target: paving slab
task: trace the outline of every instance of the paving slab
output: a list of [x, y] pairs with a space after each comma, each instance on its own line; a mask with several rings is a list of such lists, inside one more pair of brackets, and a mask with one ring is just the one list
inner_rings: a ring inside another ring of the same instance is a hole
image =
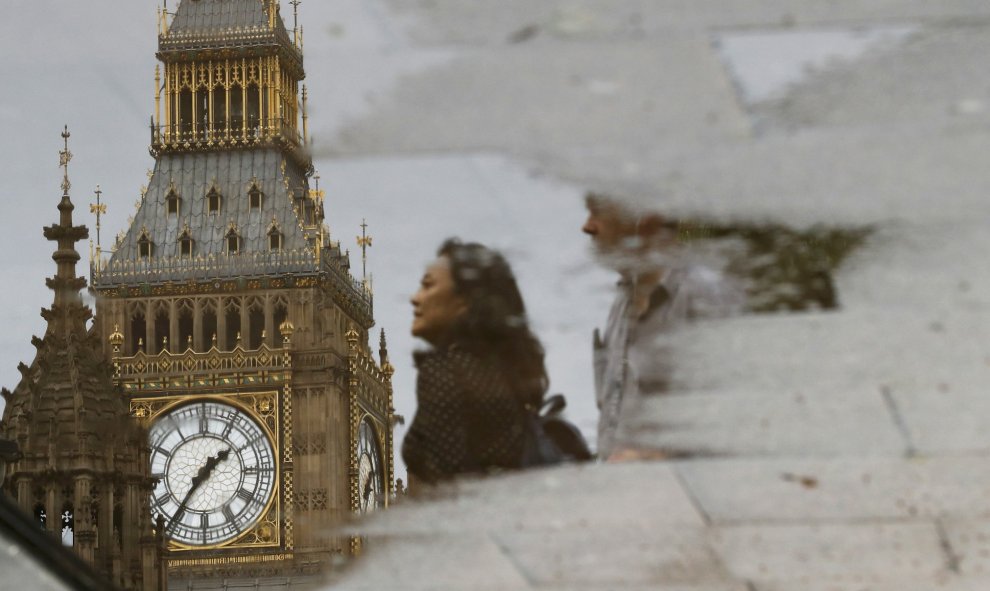
[[[987, 399], [987, 389], [985, 384], [977, 387], [959, 386], [958, 380], [940, 379], [935, 375], [928, 383], [909, 388], [894, 388], [892, 393], [904, 421], [911, 433], [912, 445], [916, 452], [927, 455], [951, 453], [978, 454], [983, 457], [990, 452], [990, 403]], [[972, 358], [969, 363], [985, 367], [988, 363], [980, 358]]]
[[651, 583], [646, 585], [611, 583], [607, 585], [593, 584], [586, 584], [579, 582], [573, 582], [564, 586], [550, 585], [537, 587], [542, 591], [565, 591], [576, 590], [605, 589], [609, 591], [752, 591], [752, 588], [741, 582], [734, 582], [691, 584], [678, 584], [672, 585]]
[[368, 538], [363, 560], [356, 562], [348, 573], [329, 587], [333, 589], [364, 591], [400, 588], [411, 591], [473, 589], [481, 591], [504, 591], [530, 588], [524, 577], [494, 541], [482, 532], [475, 534], [462, 534], [452, 537], [435, 534], [420, 536], [389, 535], [387, 540]]
[[493, 536], [531, 583], [538, 587], [561, 584], [605, 588], [614, 585], [693, 583], [725, 583], [728, 577], [707, 543], [704, 528], [672, 527], [657, 527], [644, 522], [641, 526], [577, 528], [556, 532], [504, 532]]
[[[741, 97], [751, 112], [762, 103], [785, 103], [805, 81], [833, 69], [861, 69], [860, 62], [879, 54], [893, 53], [919, 32], [920, 27], [916, 25], [861, 25], [855, 26], [808, 27], [802, 26], [784, 28], [776, 27], [720, 30], [715, 35], [715, 45], [721, 58], [732, 75]], [[766, 122], [757, 118], [757, 128], [760, 133], [766, 133]]]
[[548, 52], [519, 47], [460, 52], [456, 60], [404, 79], [372, 112], [342, 129], [334, 140], [334, 152], [345, 155], [391, 152], [470, 151], [496, 149], [533, 159], [567, 145], [608, 147], [610, 151], [634, 154], [657, 143], [657, 138], [674, 138], [699, 144], [748, 136], [751, 122], [739, 107], [726, 72], [704, 36], [676, 35], [652, 42], [581, 43], [559, 46]]
[[[627, 426], [633, 440], [643, 445], [712, 454], [790, 453], [872, 455], [898, 453], [980, 452], [990, 443], [979, 411], [955, 418], [958, 408], [982, 408], [986, 403], [982, 392], [990, 377], [990, 326], [977, 298], [969, 311], [951, 303], [962, 277], [957, 269], [927, 254], [916, 258], [915, 270], [932, 263], [932, 281], [911, 289], [908, 277], [888, 272], [894, 286], [903, 281], [906, 292], [903, 300], [885, 306], [882, 297], [868, 302], [863, 294], [840, 314], [755, 317], [697, 326], [657, 340], [657, 360], [666, 359], [670, 370], [668, 394], [645, 398], [629, 407]], [[885, 280], [885, 270], [870, 265], [855, 272], [876, 282]], [[979, 272], [972, 279], [977, 284], [987, 279]], [[910, 300], [926, 304], [912, 309]]]
[[[463, 3], [456, 0], [387, 0], [390, 8], [406, 17], [406, 29], [415, 41], [426, 44], [500, 44], [529, 39], [539, 35], [568, 39], [650, 36], [660, 36], [671, 31], [737, 27], [744, 28], [773, 25], [784, 28], [796, 26], [850, 24], [860, 24], [864, 22], [920, 20], [939, 22], [989, 17], [990, 9], [978, 0], [954, 0], [935, 3], [922, 0], [885, 0], [870, 2], [843, 0], [825, 3], [811, 1], [769, 0], [737, 0], [732, 2], [681, 0], [659, 3], [649, 0], [547, 0], [537, 3], [516, 0]], [[536, 30], [527, 35], [521, 34], [528, 27]]]
[[847, 522], [925, 518], [990, 518], [990, 477], [983, 468], [988, 458], [980, 456], [955, 458], [877, 459], [854, 458], [835, 460], [802, 459], [798, 460], [709, 460], [678, 463], [676, 470], [707, 518], [714, 524], [753, 522]]
[[[642, 465], [626, 465], [564, 467], [476, 480], [460, 480], [437, 492], [429, 499], [400, 504], [368, 521], [358, 524], [358, 531], [367, 535], [414, 534], [448, 535], [479, 531], [518, 533], [534, 531], [557, 532], [576, 532], [620, 528], [646, 528], [667, 529], [704, 527], [704, 521], [682, 486], [672, 466], [666, 464]], [[486, 503], [488, 498], [498, 498], [498, 503]]]
[[[610, 183], [617, 192], [678, 215], [751, 220], [772, 220], [804, 227], [815, 223], [859, 226], [901, 221], [931, 223], [959, 221], [961, 211], [982, 211], [987, 205], [985, 198], [988, 180], [975, 160], [990, 140], [981, 128], [961, 119], [879, 127], [817, 128], [761, 138], [754, 142], [726, 142], [696, 151], [688, 141], [680, 151], [669, 145], [655, 145], [651, 150], [622, 155], [635, 165], [636, 174], [623, 179], [615, 160], [595, 163], [592, 159], [584, 173], [577, 166], [576, 152], [560, 151], [554, 155], [565, 179], [577, 175], [606, 188]], [[951, 195], [951, 206], [939, 199], [935, 195]]]
[[836, 390], [825, 392], [813, 387], [800, 394], [772, 391], [752, 394], [695, 392], [687, 394], [657, 396], [643, 399], [640, 404], [628, 405], [618, 438], [626, 446], [663, 451], [671, 457], [775, 456], [792, 457], [826, 457], [866, 455], [896, 457], [904, 455], [910, 448], [891, 418], [880, 395], [874, 391], [852, 391]]
[[773, 589], [803, 589], [804, 585], [812, 583], [859, 583], [867, 581], [889, 579], [894, 572], [898, 580], [921, 578], [929, 580], [946, 569], [946, 561], [935, 524], [897, 522], [884, 524], [764, 526], [719, 527], [712, 537], [713, 547], [727, 568], [736, 578], [766, 585]]
[[865, 126], [871, 128], [903, 122], [959, 121], [983, 126], [990, 117], [990, 106], [983, 82], [983, 71], [980, 56], [990, 49], [986, 26], [975, 23], [965, 27], [921, 26], [893, 51], [879, 51], [868, 54], [853, 62], [835, 61], [793, 88], [783, 98], [754, 107], [753, 112], [759, 119], [762, 132], [824, 126], [841, 127]]
[[986, 579], [961, 577], [957, 575], [943, 574], [927, 577], [902, 578], [894, 574], [888, 577], [873, 576], [869, 577], [854, 577], [852, 581], [844, 582], [802, 582], [798, 588], [791, 582], [754, 584], [750, 589], [757, 591], [792, 591], [796, 589], [803, 591], [980, 591], [986, 589], [990, 582]]

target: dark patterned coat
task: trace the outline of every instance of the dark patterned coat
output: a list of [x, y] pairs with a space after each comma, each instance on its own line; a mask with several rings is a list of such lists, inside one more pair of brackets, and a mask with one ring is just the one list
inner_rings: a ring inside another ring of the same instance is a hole
[[519, 466], [523, 446], [525, 413], [497, 362], [480, 358], [455, 344], [438, 350], [418, 353], [415, 357], [418, 370], [417, 385], [417, 411], [403, 442], [402, 453], [410, 475], [422, 481], [431, 483], [460, 474], [486, 472], [496, 468], [515, 468]]

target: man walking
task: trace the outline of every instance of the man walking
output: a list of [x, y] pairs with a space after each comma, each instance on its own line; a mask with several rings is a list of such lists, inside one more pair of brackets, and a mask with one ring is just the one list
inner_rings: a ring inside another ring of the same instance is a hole
[[670, 355], [665, 350], [660, 337], [682, 324], [696, 319], [727, 316], [740, 312], [744, 304], [744, 293], [740, 286], [713, 269], [687, 261], [685, 246], [679, 239], [679, 223], [658, 213], [635, 208], [611, 198], [592, 193], [586, 197], [588, 217], [582, 229], [593, 241], [595, 253], [604, 265], [618, 272], [620, 277], [615, 301], [610, 311], [604, 333], [594, 331], [594, 365], [596, 396], [600, 412], [598, 435], [598, 456], [600, 460], [616, 460], [636, 455], [623, 446], [619, 436], [623, 410], [634, 407], [642, 395], [662, 394], [667, 388], [670, 375]]

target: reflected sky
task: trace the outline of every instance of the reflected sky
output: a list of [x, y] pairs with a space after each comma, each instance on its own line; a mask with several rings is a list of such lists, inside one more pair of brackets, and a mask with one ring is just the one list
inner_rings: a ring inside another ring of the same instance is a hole
[[[364, 219], [375, 239], [367, 262], [374, 279], [377, 325], [387, 330], [394, 365], [398, 411], [409, 419], [413, 412], [413, 372], [409, 355], [417, 345], [408, 334], [410, 315], [408, 297], [437, 245], [448, 235], [482, 241], [504, 251], [516, 270], [537, 331], [547, 347], [552, 390], [568, 395], [574, 420], [590, 435], [597, 415], [590, 389], [590, 332], [604, 321], [615, 277], [593, 263], [581, 233], [583, 182], [556, 179], [482, 137], [468, 147], [446, 144], [447, 153], [400, 155], [360, 154], [362, 147], [374, 143], [376, 129], [360, 126], [362, 119], [389, 108], [395, 88], [419, 74], [456, 65], [459, 53], [452, 45], [411, 42], [406, 14], [394, 13], [378, 2], [304, 3], [300, 18], [305, 27], [311, 128], [332, 237], [352, 252], [352, 269], [359, 274], [360, 262], [355, 238]], [[8, 226], [0, 236], [0, 262], [15, 289], [0, 293], [8, 324], [0, 340], [0, 383], [12, 388], [18, 382], [17, 361], [31, 361], [30, 335], [44, 330], [37, 309], [51, 300], [42, 280], [53, 272], [51, 245], [41, 238], [40, 226], [52, 223], [59, 194], [57, 160], [62, 124], [69, 124], [75, 157], [70, 168], [77, 223], [94, 224], [87, 210], [97, 183], [109, 208], [102, 230], [105, 243], [126, 226], [153, 160], [147, 154], [149, 116], [152, 111], [156, 3], [95, 0], [84, 5], [41, 1], [14, 0], [15, 19], [0, 24], [1, 74], [8, 80], [31, 80], [30, 84], [9, 84], [0, 89], [0, 118], [8, 132], [0, 142], [0, 158], [10, 164], [0, 183], [7, 205]], [[698, 45], [693, 39], [674, 43], [679, 57], [693, 56], [694, 47], [716, 41], [727, 72], [751, 103], [777, 97], [830, 63], [855, 61], [873, 50], [888, 50], [917, 30], [915, 26], [882, 26], [853, 29], [811, 27], [798, 30], [724, 32]], [[635, 94], [635, 79], [572, 74], [568, 82], [585, 100], [608, 101]], [[599, 13], [577, 9], [558, 13], [543, 29], [564, 38], [598, 34], [606, 28]], [[654, 170], [631, 154], [616, 175], [649, 181]], [[695, 203], [716, 190], [671, 176], [671, 184]], [[583, 145], [584, 153], [564, 157], [595, 167], [595, 146]], [[561, 138], [538, 137], [534, 143], [559, 141], [563, 154], [572, 148]], [[668, 63], [671, 70], [694, 57]], [[370, 140], [347, 137], [364, 133]]]

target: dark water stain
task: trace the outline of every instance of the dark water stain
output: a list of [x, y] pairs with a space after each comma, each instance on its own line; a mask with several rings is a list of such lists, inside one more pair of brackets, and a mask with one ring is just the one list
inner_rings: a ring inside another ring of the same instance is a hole
[[840, 304], [833, 275], [855, 250], [862, 246], [874, 230], [870, 227], [853, 228], [819, 225], [800, 231], [780, 224], [720, 224], [689, 222], [680, 222], [678, 235], [683, 243], [707, 241], [733, 241], [737, 246], [731, 250], [725, 271], [743, 280], [746, 285], [748, 309], [753, 312], [832, 310], [839, 308]]

